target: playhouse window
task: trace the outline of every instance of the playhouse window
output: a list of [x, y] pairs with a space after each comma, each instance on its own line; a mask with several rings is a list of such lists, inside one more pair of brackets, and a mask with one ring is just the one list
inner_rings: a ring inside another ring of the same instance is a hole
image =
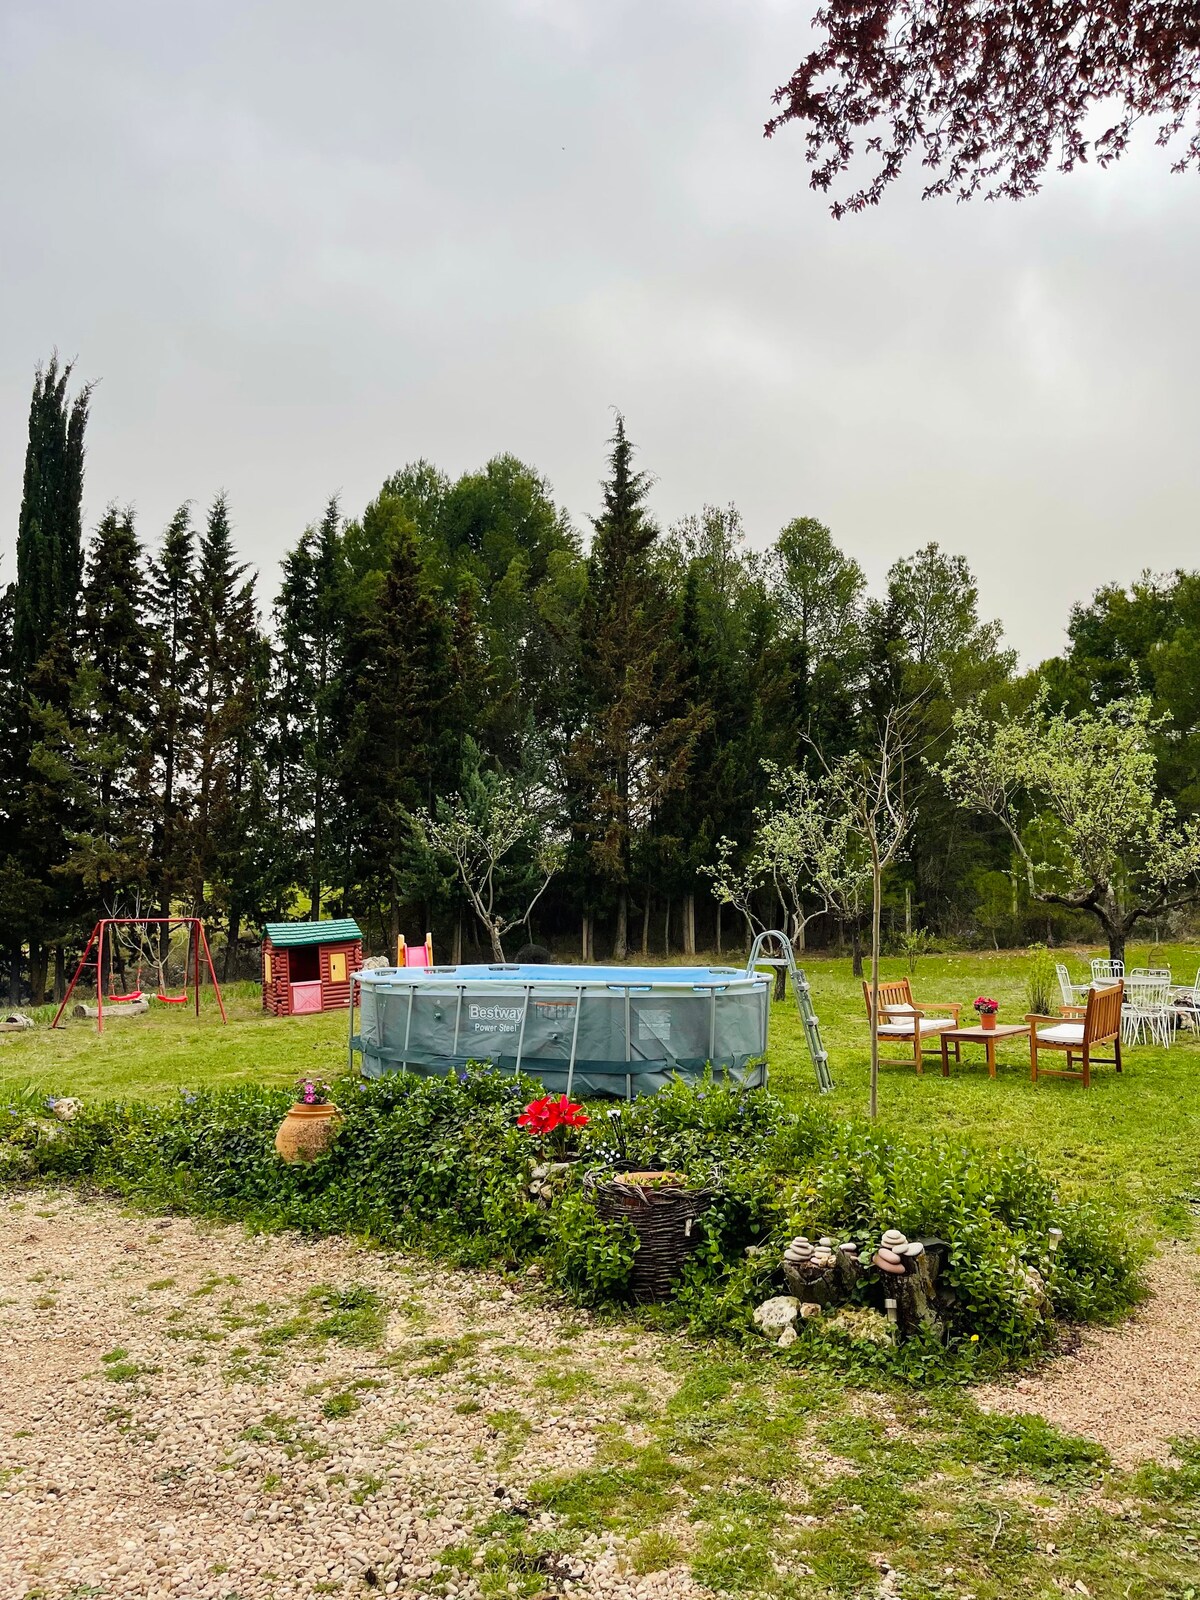
[[289, 955], [289, 978], [292, 983], [316, 982], [320, 980], [320, 960], [319, 947], [314, 945], [291, 948]]

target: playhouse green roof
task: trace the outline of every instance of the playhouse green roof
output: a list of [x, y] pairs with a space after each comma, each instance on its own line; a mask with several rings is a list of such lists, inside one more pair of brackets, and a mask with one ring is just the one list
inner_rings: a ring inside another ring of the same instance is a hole
[[361, 930], [352, 918], [316, 921], [265, 923], [265, 933], [275, 948], [349, 942], [362, 938]]

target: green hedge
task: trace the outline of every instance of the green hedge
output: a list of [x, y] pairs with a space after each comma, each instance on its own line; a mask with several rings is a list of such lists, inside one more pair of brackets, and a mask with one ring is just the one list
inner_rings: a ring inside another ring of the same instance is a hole
[[[1064, 1199], [1026, 1155], [940, 1139], [911, 1143], [813, 1107], [793, 1114], [768, 1093], [682, 1085], [610, 1112], [599, 1106], [581, 1140], [582, 1155], [547, 1208], [527, 1190], [537, 1145], [515, 1122], [521, 1107], [541, 1086], [481, 1069], [441, 1079], [346, 1080], [335, 1087], [343, 1115], [329, 1154], [310, 1164], [286, 1165], [274, 1153], [273, 1138], [291, 1098], [282, 1091], [242, 1087], [182, 1094], [175, 1103], [108, 1102], [84, 1106], [71, 1123], [58, 1122], [33, 1095], [0, 1107], [0, 1180], [80, 1179], [158, 1208], [241, 1221], [254, 1228], [353, 1233], [390, 1246], [418, 1246], [465, 1265], [511, 1267], [539, 1260], [550, 1282], [583, 1304], [621, 1303], [636, 1243], [629, 1229], [601, 1223], [580, 1188], [584, 1171], [627, 1159], [644, 1166], [657, 1159], [719, 1190], [701, 1241], [670, 1304], [646, 1315], [703, 1333], [751, 1337], [751, 1312], [760, 1299], [783, 1288], [778, 1264], [784, 1243], [798, 1232], [856, 1239], [872, 1247], [886, 1227], [947, 1240], [952, 1248], [946, 1273], [957, 1298], [946, 1346], [834, 1348], [839, 1340], [815, 1323], [794, 1351], [920, 1375], [984, 1370], [1030, 1358], [1055, 1337], [1055, 1318], [1077, 1321], [1108, 1319], [1126, 1310], [1139, 1294], [1138, 1259], [1130, 1241], [1099, 1206]], [[1024, 1275], [1032, 1266], [1045, 1278], [1053, 1317], [1041, 1313]], [[1052, 1226], [1064, 1234], [1056, 1257], [1048, 1249]]]

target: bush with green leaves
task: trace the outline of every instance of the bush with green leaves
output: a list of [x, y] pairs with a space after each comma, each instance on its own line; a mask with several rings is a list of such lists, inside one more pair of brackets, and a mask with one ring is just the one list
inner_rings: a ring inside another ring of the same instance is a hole
[[[309, 1163], [285, 1164], [273, 1150], [274, 1134], [291, 1101], [288, 1092], [245, 1087], [181, 1094], [174, 1103], [107, 1102], [84, 1106], [71, 1122], [59, 1122], [37, 1096], [19, 1097], [0, 1111], [0, 1180], [81, 1180], [154, 1207], [244, 1222], [253, 1228], [352, 1233], [388, 1246], [419, 1247], [463, 1264], [509, 1268], [539, 1260], [550, 1283], [583, 1305], [619, 1304], [626, 1299], [637, 1240], [630, 1226], [601, 1220], [582, 1184], [584, 1173], [668, 1167], [716, 1192], [673, 1300], [648, 1315], [707, 1336], [752, 1337], [751, 1313], [759, 1300], [783, 1288], [779, 1264], [784, 1244], [798, 1232], [875, 1244], [886, 1227], [948, 1243], [945, 1283], [954, 1293], [946, 1346], [871, 1351], [868, 1364], [922, 1379], [970, 1360], [971, 1370], [1029, 1359], [1054, 1336], [1057, 1318], [1083, 1321], [1117, 1316], [1138, 1298], [1138, 1261], [1135, 1249], [1100, 1206], [1066, 1200], [1026, 1155], [940, 1138], [917, 1142], [835, 1117], [818, 1104], [790, 1113], [768, 1091], [745, 1092], [710, 1081], [593, 1112], [574, 1162], [547, 1206], [530, 1191], [531, 1170], [543, 1153], [516, 1118], [539, 1084], [480, 1068], [440, 1078], [345, 1079], [334, 1087], [341, 1114], [328, 1153]], [[1052, 1228], [1063, 1232], [1058, 1252], [1049, 1250]]]

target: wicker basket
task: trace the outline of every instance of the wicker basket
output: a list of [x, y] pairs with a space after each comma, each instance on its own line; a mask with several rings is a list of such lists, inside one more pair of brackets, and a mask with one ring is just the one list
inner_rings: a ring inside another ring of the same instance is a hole
[[590, 1173], [584, 1184], [592, 1192], [599, 1215], [607, 1221], [628, 1221], [638, 1235], [639, 1243], [629, 1281], [633, 1298], [643, 1303], [668, 1298], [686, 1260], [700, 1242], [699, 1220], [714, 1200], [715, 1190], [687, 1188], [682, 1182], [637, 1184], [638, 1174], [598, 1182]]

